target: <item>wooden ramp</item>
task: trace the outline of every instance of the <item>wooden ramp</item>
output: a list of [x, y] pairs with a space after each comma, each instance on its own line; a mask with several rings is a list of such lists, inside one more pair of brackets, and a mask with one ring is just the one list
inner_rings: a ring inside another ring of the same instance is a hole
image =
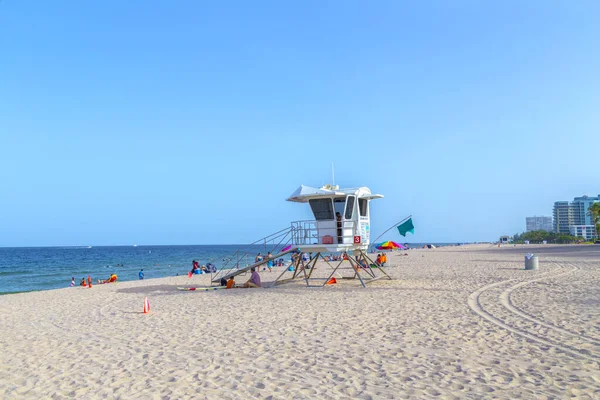
[[252, 268], [258, 267], [266, 264], [271, 260], [276, 260], [285, 255], [292, 252], [298, 250], [298, 248], [292, 248], [286, 251], [285, 251], [273, 256], [269, 259], [265, 257], [262, 261], [252, 264], [246, 267], [231, 271], [231, 272], [223, 276], [219, 276], [212, 281], [213, 283], [217, 283], [221, 281], [222, 278], [227, 280], [232, 277], [239, 275], [248, 271]]

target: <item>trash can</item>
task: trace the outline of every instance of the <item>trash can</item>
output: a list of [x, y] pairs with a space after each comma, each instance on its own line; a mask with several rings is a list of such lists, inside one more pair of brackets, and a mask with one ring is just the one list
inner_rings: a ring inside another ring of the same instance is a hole
[[538, 257], [534, 255], [526, 255], [525, 258], [525, 270], [537, 270], [538, 268]]

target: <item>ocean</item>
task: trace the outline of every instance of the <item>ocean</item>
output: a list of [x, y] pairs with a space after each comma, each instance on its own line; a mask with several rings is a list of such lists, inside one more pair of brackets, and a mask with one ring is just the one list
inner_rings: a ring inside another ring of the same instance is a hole
[[[231, 267], [238, 262], [242, 266], [251, 264], [258, 251], [265, 255], [268, 250], [275, 254], [278, 249], [266, 248], [262, 246], [222, 245], [191, 245], [163, 246], [103, 246], [95, 247], [81, 246], [59, 247], [36, 247], [0, 248], [0, 294], [61, 288], [68, 287], [73, 276], [76, 283], [90, 275], [95, 283], [99, 279], [106, 279], [113, 273], [117, 274], [119, 281], [137, 280], [139, 271], [144, 270], [145, 279], [182, 275], [186, 275], [191, 269], [193, 259], [202, 265], [211, 262], [219, 269]], [[415, 244], [410, 247], [422, 247], [422, 244]], [[285, 261], [291, 258], [287, 255]]]
[[237, 262], [236, 251], [241, 248], [248, 249], [246, 258], [243, 253], [238, 253], [238, 257], [244, 257], [238, 262], [243, 266], [252, 262], [258, 252], [267, 253], [262, 246], [247, 247], [231, 245], [182, 245], [180, 246], [109, 246], [92, 247], [84, 246], [60, 247], [0, 248], [0, 294], [8, 293], [69, 287], [72, 276], [78, 285], [81, 279], [90, 275], [94, 283], [99, 279], [106, 279], [113, 273], [117, 274], [120, 281], [137, 280], [139, 271], [144, 270], [145, 279], [182, 275], [186, 275], [191, 269], [193, 259], [202, 265], [211, 262], [219, 268], [231, 266]]

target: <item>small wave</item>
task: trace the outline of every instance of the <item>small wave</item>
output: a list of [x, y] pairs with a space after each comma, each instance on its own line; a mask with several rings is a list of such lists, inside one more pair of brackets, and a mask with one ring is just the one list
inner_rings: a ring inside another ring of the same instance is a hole
[[15, 294], [22, 293], [26, 293], [39, 291], [41, 290], [27, 290], [23, 291], [10, 291], [0, 292], [0, 296], [3, 295]]
[[3, 276], [7, 276], [24, 275], [28, 275], [32, 273], [29, 271], [0, 271], [0, 277]]

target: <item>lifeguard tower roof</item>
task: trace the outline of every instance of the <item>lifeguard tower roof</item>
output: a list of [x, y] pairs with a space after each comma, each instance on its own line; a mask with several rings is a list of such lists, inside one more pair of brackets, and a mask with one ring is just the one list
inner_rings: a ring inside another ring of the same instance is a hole
[[334, 196], [344, 196], [353, 195], [358, 198], [369, 199], [369, 200], [374, 199], [382, 198], [385, 196], [378, 194], [372, 194], [369, 188], [365, 187], [341, 189], [336, 186], [326, 185], [319, 189], [307, 186], [301, 185], [290, 197], [286, 199], [288, 201], [302, 203], [307, 203], [310, 199], [326, 198]]

